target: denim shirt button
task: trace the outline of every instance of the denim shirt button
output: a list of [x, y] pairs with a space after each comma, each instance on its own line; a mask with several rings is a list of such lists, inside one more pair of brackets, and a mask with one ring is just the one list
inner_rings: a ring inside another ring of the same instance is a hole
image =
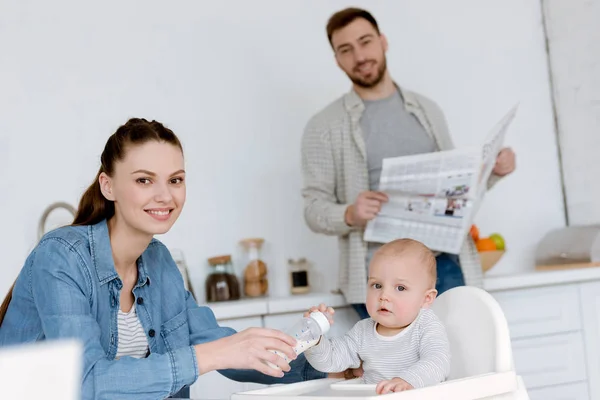
[[155, 332], [154, 329], [150, 329], [148, 333], [150, 337], [154, 337], [155, 336]]
[[138, 297], [140, 298], [137, 298], [137, 303], [138, 305], [142, 305], [144, 302], [143, 298], [142, 297]]

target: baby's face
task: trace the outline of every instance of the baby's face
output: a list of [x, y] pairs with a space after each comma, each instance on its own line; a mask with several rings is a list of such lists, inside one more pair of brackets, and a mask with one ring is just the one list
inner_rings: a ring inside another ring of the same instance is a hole
[[417, 255], [408, 253], [401, 256], [375, 255], [370, 264], [366, 305], [369, 315], [378, 323], [387, 328], [404, 328], [414, 321], [422, 307], [429, 305], [435, 297], [435, 292], [432, 288], [431, 278], [426, 269], [422, 264], [422, 259]]

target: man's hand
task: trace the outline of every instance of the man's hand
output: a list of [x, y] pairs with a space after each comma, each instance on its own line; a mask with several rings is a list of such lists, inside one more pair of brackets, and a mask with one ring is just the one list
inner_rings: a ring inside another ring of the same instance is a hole
[[503, 176], [507, 175], [511, 173], [515, 170], [515, 153], [511, 148], [507, 147], [502, 149], [499, 153], [497, 157], [495, 165], [493, 169], [493, 173], [499, 176]]
[[408, 383], [400, 378], [394, 378], [390, 380], [384, 380], [378, 383], [376, 387], [376, 394], [384, 394], [394, 392], [398, 392], [413, 389], [413, 386]]
[[388, 197], [385, 193], [376, 191], [366, 191], [359, 194], [355, 202], [346, 209], [345, 218], [346, 225], [360, 227], [364, 227], [368, 221], [372, 220], [379, 212], [383, 203], [388, 202]]

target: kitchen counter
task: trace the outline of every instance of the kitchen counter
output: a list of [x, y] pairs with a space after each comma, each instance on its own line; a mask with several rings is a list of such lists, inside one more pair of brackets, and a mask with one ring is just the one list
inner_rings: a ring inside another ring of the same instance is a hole
[[308, 310], [311, 306], [323, 303], [335, 308], [348, 305], [341, 294], [327, 293], [312, 293], [293, 295], [278, 297], [244, 298], [239, 300], [223, 302], [205, 303], [199, 305], [210, 307], [218, 320], [248, 317], [296, 312], [301, 313]]
[[514, 289], [545, 286], [561, 283], [574, 283], [595, 280], [600, 280], [600, 267], [589, 267], [585, 268], [571, 269], [548, 271], [540, 271], [532, 270], [521, 273], [506, 275], [501, 275], [484, 278], [484, 289], [491, 292]]
[[[312, 306], [324, 303], [335, 308], [339, 307], [348, 306], [342, 294], [322, 293], [313, 293], [284, 296], [253, 298], [246, 298], [234, 301], [202, 304], [201, 305], [210, 307], [218, 320], [231, 319], [267, 315], [281, 314], [297, 312], [301, 313], [307, 310]], [[574, 283], [595, 280], [600, 280], [600, 267], [585, 268], [551, 271], [538, 271], [532, 270], [521, 273], [488, 277], [484, 277], [484, 289], [490, 292], [497, 292], [507, 290], [539, 287], [558, 284]]]

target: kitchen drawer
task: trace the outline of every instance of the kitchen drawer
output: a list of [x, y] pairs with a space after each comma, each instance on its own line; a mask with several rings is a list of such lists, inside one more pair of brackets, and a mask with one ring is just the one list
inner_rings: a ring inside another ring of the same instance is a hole
[[574, 332], [534, 338], [519, 339], [512, 342], [514, 360], [516, 372], [521, 375], [527, 388], [529, 389], [551, 385], [556, 385], [583, 381], [587, 380], [584, 351], [582, 336], [581, 332]]
[[531, 400], [590, 400], [590, 399], [586, 382], [580, 382], [571, 384], [555, 386], [551, 386], [527, 391]]
[[492, 293], [493, 297], [498, 301], [507, 319], [512, 339], [564, 332], [581, 330], [579, 294], [576, 285], [566, 285], [528, 289], [523, 289]]

